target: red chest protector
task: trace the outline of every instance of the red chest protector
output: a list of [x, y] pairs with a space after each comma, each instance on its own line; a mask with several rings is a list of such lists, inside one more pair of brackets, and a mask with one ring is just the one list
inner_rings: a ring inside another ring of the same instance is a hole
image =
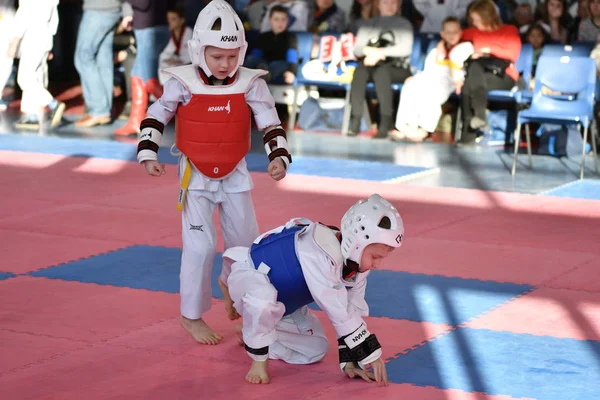
[[165, 71], [178, 79], [193, 94], [189, 104], [179, 106], [176, 113], [176, 146], [193, 164], [202, 174], [212, 179], [221, 179], [231, 173], [250, 150], [251, 140], [251, 110], [246, 101], [245, 96], [255, 79], [265, 72], [240, 68], [234, 81], [231, 85], [215, 86], [204, 84], [195, 67], [188, 65], [179, 67], [170, 68]]
[[246, 155], [250, 149], [251, 139], [251, 111], [246, 102], [244, 94], [215, 95], [201, 94], [194, 94], [191, 100], [187, 105], [178, 107], [176, 115], [176, 146], [182, 153], [186, 155], [201, 173], [210, 178], [223, 178], [234, 170], [237, 165]]

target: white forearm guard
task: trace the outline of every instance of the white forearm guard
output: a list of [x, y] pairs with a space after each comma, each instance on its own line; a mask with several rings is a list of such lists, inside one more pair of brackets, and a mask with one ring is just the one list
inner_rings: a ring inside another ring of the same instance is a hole
[[158, 160], [158, 151], [161, 141], [164, 129], [164, 124], [153, 118], [149, 117], [142, 121], [140, 128], [140, 135], [137, 152], [137, 158], [140, 163], [147, 160]]
[[364, 369], [364, 366], [378, 359], [382, 355], [381, 346], [375, 335], [369, 332], [365, 324], [362, 324], [359, 328], [352, 333], [338, 339], [338, 343], [340, 367], [343, 372], [347, 362], [356, 362], [359, 366], [359, 367]]
[[286, 131], [280, 126], [278, 126], [264, 133], [263, 140], [265, 149], [270, 161], [273, 161], [275, 158], [280, 157], [284, 163], [286, 171], [292, 161], [292, 159], [287, 147]]

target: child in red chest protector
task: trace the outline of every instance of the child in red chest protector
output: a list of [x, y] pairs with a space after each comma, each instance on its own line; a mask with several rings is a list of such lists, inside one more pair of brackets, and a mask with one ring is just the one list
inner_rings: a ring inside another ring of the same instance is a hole
[[[218, 344], [223, 337], [208, 327], [201, 316], [211, 308], [211, 271], [216, 251], [216, 234], [213, 219], [214, 211], [218, 206], [225, 249], [236, 246], [250, 246], [259, 232], [250, 192], [253, 184], [244, 159], [250, 148], [251, 117], [253, 112], [257, 127], [265, 133], [263, 139], [269, 160], [268, 172], [275, 181], [283, 179], [292, 160], [287, 148], [286, 133], [280, 125], [273, 99], [264, 80], [260, 78], [266, 71], [241, 68], [247, 47], [243, 25], [231, 6], [222, 0], [213, 0], [199, 14], [189, 46], [191, 64], [163, 70], [172, 77], [165, 83], [163, 96], [148, 109], [147, 116], [141, 123], [138, 150], [138, 161], [144, 165], [148, 174], [159, 177], [165, 174], [165, 166], [158, 162], [158, 151], [164, 127], [175, 115], [176, 121], [176, 146], [182, 153], [179, 164], [180, 190], [178, 207], [182, 212], [182, 231], [183, 247], [180, 276], [181, 320], [183, 327], [199, 342], [205, 344]], [[231, 268], [230, 262], [224, 261], [223, 270]]]

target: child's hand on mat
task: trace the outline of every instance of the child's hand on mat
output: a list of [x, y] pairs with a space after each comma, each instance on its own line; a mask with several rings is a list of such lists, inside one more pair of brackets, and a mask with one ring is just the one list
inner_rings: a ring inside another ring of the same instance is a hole
[[354, 363], [348, 362], [344, 368], [344, 372], [348, 377], [352, 379], [361, 378], [367, 382], [371, 382], [375, 379], [374, 374], [368, 371], [364, 370], [360, 368]]
[[166, 172], [165, 164], [160, 164], [158, 161], [154, 160], [147, 160], [143, 162], [143, 163], [148, 174], [154, 176], [159, 177], [165, 174]]
[[268, 172], [271, 177], [275, 180], [278, 181], [282, 179], [286, 176], [286, 172], [284, 162], [280, 159], [282, 158], [277, 157], [277, 158], [270, 162], [268, 166]]
[[367, 365], [372, 368], [375, 379], [380, 386], [388, 386], [388, 380], [386, 368], [385, 363], [381, 357]]

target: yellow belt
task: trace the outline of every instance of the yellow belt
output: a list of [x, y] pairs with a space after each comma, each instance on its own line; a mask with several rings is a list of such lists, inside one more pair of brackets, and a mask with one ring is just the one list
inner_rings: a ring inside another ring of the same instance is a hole
[[179, 211], [183, 211], [186, 195], [189, 186], [190, 178], [191, 180], [192, 170], [191, 165], [189, 159], [185, 157], [186, 164], [184, 172], [181, 180], [180, 189], [177, 208]]

